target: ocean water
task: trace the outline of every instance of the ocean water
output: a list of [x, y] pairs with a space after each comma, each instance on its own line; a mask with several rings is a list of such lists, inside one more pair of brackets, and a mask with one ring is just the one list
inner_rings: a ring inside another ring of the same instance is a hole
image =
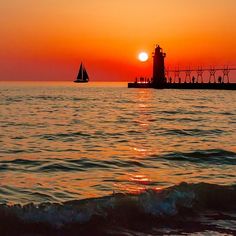
[[94, 83], [82, 84], [50, 82], [17, 82], [0, 82], [0, 235], [236, 235], [236, 91], [209, 91], [137, 89], [128, 89], [126, 83]]

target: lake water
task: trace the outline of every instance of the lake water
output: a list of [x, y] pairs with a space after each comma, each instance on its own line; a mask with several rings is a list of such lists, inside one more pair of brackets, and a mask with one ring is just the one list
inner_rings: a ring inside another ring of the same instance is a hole
[[[15, 83], [0, 82], [0, 232], [22, 235], [26, 232], [30, 235], [46, 235], [78, 235], [115, 235], [197, 235], [201, 234], [212, 235], [236, 235], [236, 92], [232, 91], [128, 89], [126, 83], [94, 83], [82, 84], [50, 82], [35, 83], [29, 82]], [[17, 226], [14, 230], [9, 222], [14, 222]]]

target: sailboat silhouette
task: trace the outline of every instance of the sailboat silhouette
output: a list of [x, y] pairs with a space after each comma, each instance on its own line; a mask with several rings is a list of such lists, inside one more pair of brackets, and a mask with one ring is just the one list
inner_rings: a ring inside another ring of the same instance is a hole
[[89, 77], [87, 72], [83, 64], [82, 63], [81, 61], [80, 67], [76, 80], [73, 82], [78, 83], [87, 83], [89, 81]]

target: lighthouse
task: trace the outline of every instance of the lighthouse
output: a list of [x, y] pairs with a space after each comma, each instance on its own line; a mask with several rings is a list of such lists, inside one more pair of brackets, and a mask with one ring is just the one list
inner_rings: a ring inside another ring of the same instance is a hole
[[165, 54], [162, 49], [159, 45], [157, 46], [156, 47], [153, 56], [153, 83], [155, 87], [160, 87], [164, 85], [166, 81], [165, 80], [165, 69], [164, 60], [166, 56], [166, 52]]

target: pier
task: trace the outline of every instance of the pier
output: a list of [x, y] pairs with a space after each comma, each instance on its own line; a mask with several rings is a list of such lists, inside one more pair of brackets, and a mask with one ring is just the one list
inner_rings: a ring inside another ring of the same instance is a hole
[[[224, 67], [209, 67], [205, 68], [201, 67], [170, 70], [165, 68], [165, 61], [166, 53], [163, 52], [162, 48], [158, 45], [155, 49], [153, 56], [153, 75], [151, 79], [147, 78], [136, 78], [134, 83], [128, 83], [128, 88], [145, 88], [168, 89], [207, 89], [230, 90], [236, 90], [236, 83], [230, 83], [230, 71], [236, 70], [236, 67], [222, 66]], [[204, 83], [203, 74], [208, 73], [208, 81]], [[180, 76], [184, 75], [184, 77]]]

